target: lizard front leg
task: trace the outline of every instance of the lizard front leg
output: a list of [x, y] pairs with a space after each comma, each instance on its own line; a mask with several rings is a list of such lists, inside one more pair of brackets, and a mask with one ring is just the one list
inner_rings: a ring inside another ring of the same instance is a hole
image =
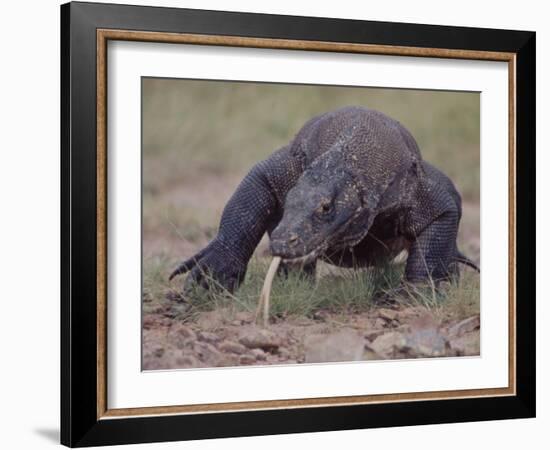
[[456, 244], [459, 216], [456, 210], [452, 209], [445, 212], [438, 217], [421, 232], [412, 242], [409, 251], [405, 272], [405, 280], [413, 283], [424, 282], [431, 280], [436, 282], [448, 279], [453, 275], [453, 263], [455, 258]]
[[299, 176], [297, 164], [286, 146], [267, 159], [255, 165], [241, 182], [225, 207], [221, 219], [218, 234], [206, 247], [190, 258], [180, 264], [170, 275], [170, 280], [181, 273], [189, 272], [184, 285], [184, 292], [187, 292], [197, 285], [207, 288], [221, 288], [233, 292], [242, 282], [245, 276], [249, 260], [263, 235], [281, 215], [281, 210], [286, 192], [291, 186], [292, 180]]

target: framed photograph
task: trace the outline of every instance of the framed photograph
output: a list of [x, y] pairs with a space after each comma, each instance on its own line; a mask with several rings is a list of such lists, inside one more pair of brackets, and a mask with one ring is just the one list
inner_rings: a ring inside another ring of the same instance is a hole
[[535, 417], [535, 227], [535, 33], [531, 32], [71, 2], [61, 7], [61, 153], [62, 249], [61, 347], [61, 442], [70, 447]]

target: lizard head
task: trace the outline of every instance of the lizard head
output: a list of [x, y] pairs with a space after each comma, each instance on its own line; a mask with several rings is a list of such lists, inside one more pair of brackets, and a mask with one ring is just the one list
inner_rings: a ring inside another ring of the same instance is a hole
[[350, 172], [346, 169], [341, 161], [322, 160], [318, 162], [305, 171], [294, 186], [288, 193], [285, 200], [283, 216], [278, 225], [271, 234], [271, 251], [274, 256], [279, 256], [286, 260], [305, 263], [323, 253], [328, 247], [333, 248], [344, 247], [350, 226], [354, 218], [362, 211], [362, 204], [359, 190]]

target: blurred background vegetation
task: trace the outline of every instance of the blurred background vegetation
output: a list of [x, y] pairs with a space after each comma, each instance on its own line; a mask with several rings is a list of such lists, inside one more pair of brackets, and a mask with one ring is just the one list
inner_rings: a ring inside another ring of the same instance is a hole
[[[477, 93], [325, 86], [295, 85], [237, 82], [144, 78], [142, 82], [143, 192], [143, 230], [144, 286], [149, 296], [158, 297], [162, 287], [166, 287], [165, 276], [177, 261], [193, 255], [215, 235], [224, 205], [242, 178], [253, 165], [290, 141], [307, 120], [318, 114], [348, 105], [359, 105], [378, 110], [401, 122], [415, 137], [425, 159], [441, 169], [453, 180], [462, 196], [464, 209], [458, 244], [464, 252], [477, 261], [479, 256], [480, 99]], [[266, 256], [265, 241], [256, 253]]]
[[143, 80], [143, 120], [144, 192], [161, 190], [174, 183], [180, 183], [187, 178], [209, 174], [223, 175], [230, 173], [242, 175], [255, 162], [266, 157], [276, 149], [288, 143], [305, 122], [315, 115], [349, 105], [359, 105], [378, 110], [399, 121], [412, 132], [420, 147], [424, 158], [444, 170], [456, 184], [465, 199], [477, 201], [479, 194], [479, 94], [473, 93], [346, 87], [294, 85], [163, 79], [147, 78]]

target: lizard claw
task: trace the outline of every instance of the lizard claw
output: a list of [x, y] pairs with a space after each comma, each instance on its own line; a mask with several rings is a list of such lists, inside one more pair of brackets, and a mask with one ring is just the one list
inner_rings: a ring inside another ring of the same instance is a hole
[[246, 271], [246, 266], [234, 258], [216, 238], [202, 250], [192, 257], [180, 263], [170, 275], [169, 280], [183, 273], [189, 272], [184, 283], [184, 294], [186, 296], [198, 287], [206, 289], [213, 289], [226, 290], [232, 293], [240, 285], [244, 278]]

